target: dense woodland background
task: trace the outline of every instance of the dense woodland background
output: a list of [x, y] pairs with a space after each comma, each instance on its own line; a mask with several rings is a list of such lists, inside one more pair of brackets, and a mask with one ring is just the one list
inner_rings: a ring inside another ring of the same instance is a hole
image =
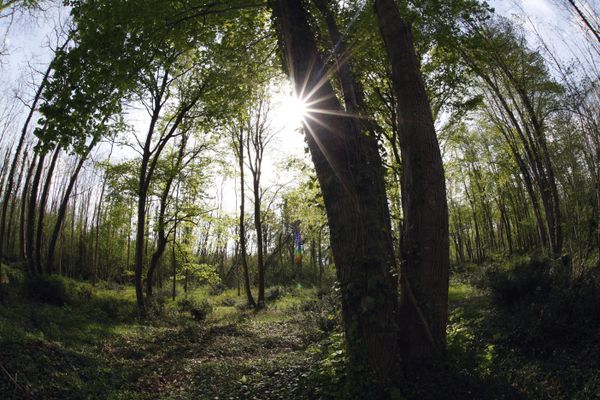
[[[0, 101], [0, 392], [3, 398], [19, 398], [462, 399], [600, 399], [600, 317], [600, 111], [599, 102], [600, 20], [597, 1], [546, 0], [543, 6], [554, 8], [566, 32], [543, 30], [532, 15], [502, 15], [480, 0], [344, 1], [247, 1], [72, 0], [63, 2], [3, 1], [0, 7], [3, 39], [0, 62], [11, 59], [11, 31], [26, 23], [52, 27], [46, 42], [52, 59], [23, 68], [21, 83], [2, 81]], [[304, 149], [289, 150], [295, 131], [305, 132]]]

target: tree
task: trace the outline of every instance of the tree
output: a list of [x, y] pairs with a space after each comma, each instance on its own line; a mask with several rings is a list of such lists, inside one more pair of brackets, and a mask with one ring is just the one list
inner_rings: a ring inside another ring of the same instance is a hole
[[244, 161], [245, 135], [244, 137], [245, 126], [241, 124], [237, 124], [232, 127], [231, 130], [233, 138], [232, 143], [233, 148], [238, 160], [240, 179], [240, 204], [239, 229], [240, 255], [244, 278], [244, 286], [246, 294], [248, 306], [254, 308], [257, 306], [251, 291], [250, 284], [250, 280], [247, 259], [247, 246], [246, 242], [247, 238], [246, 234], [245, 217], [245, 187], [244, 170], [245, 166]]
[[541, 239], [544, 244], [548, 244], [551, 253], [555, 256], [561, 255], [563, 238], [559, 194], [556, 182], [554, 168], [548, 146], [546, 121], [556, 103], [561, 88], [550, 78], [540, 54], [526, 49], [523, 36], [518, 35], [513, 26], [505, 21], [498, 21], [481, 27], [475, 30], [473, 39], [466, 44], [462, 54], [470, 68], [485, 83], [487, 102], [491, 117], [504, 135], [521, 170], [529, 194], [534, 205], [534, 211], [539, 212], [538, 196], [544, 211], [544, 221], [541, 215], [537, 216]]
[[306, 11], [300, 2], [288, 0], [270, 1], [280, 38], [281, 51], [285, 66], [294, 86], [296, 95], [310, 107], [304, 122], [309, 147], [323, 195], [330, 228], [331, 243], [342, 294], [342, 308], [351, 373], [361, 384], [363, 391], [369, 386], [364, 378], [367, 371], [378, 384], [370, 387], [376, 394], [392, 376], [397, 362], [396, 344], [398, 328], [397, 319], [396, 286], [391, 274], [393, 258], [389, 216], [381, 163], [374, 138], [365, 133], [363, 125], [358, 119], [346, 114], [329, 80], [331, 76], [320, 57]]
[[374, 4], [380, 29], [391, 64], [393, 88], [396, 95], [399, 135], [401, 150], [403, 174], [402, 178], [404, 219], [401, 245], [402, 251], [401, 281], [402, 295], [401, 315], [402, 321], [402, 356], [406, 359], [427, 359], [444, 351], [448, 308], [449, 256], [448, 215], [444, 171], [432, 115], [415, 52], [410, 26], [405, 23], [393, 0], [376, 0]]
[[[6, 225], [8, 206], [11, 199], [16, 171], [28, 131], [38, 104], [42, 99], [42, 93], [53, 69], [53, 63], [50, 63], [43, 76], [34, 96], [26, 118], [24, 122], [11, 164], [7, 179], [6, 189], [3, 194], [2, 209], [0, 215], [0, 261], [3, 257], [3, 251], [4, 237]], [[66, 41], [59, 50], [59, 51], [64, 49], [69, 41]], [[5, 4], [6, 8], [11, 4]]]
[[271, 126], [271, 121], [270, 110], [271, 106], [266, 93], [259, 93], [257, 102], [252, 105], [248, 115], [245, 119], [246, 123], [246, 137], [245, 150], [247, 151], [248, 161], [247, 163], [252, 176], [252, 189], [254, 200], [254, 224], [256, 232], [257, 249], [258, 289], [258, 301], [257, 306], [262, 309], [265, 305], [265, 264], [264, 255], [265, 249], [263, 231], [262, 203], [263, 197], [263, 191], [261, 184], [262, 167], [265, 151], [271, 141], [276, 133]]
[[[182, 135], [176, 149], [172, 149], [159, 164], [155, 184], [159, 199], [159, 206], [156, 224], [157, 238], [154, 252], [152, 254], [146, 277], [146, 292], [148, 296], [152, 296], [152, 290], [155, 274], [168, 242], [171, 235], [175, 236], [174, 232], [178, 223], [188, 221], [198, 216], [202, 210], [196, 203], [200, 201], [199, 194], [203, 193], [202, 187], [205, 175], [205, 161], [201, 154], [210, 144], [206, 141], [200, 141], [196, 143], [192, 136], [193, 126], [185, 126]], [[184, 197], [186, 201], [177, 201], [173, 205], [171, 199], [176, 187], [177, 193], [176, 198]], [[173, 247], [176, 244], [173, 238]]]

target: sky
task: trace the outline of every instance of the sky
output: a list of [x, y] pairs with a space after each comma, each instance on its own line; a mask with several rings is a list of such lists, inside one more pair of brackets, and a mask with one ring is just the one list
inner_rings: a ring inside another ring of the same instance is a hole
[[[44, 14], [21, 14], [8, 18], [0, 18], [0, 40], [4, 39], [5, 54], [0, 57], [0, 108], [3, 100], [11, 99], [16, 91], [28, 92], [31, 79], [30, 66], [42, 71], [49, 61], [51, 53], [47, 44], [57, 42], [52, 26], [67, 20], [68, 10], [60, 6], [49, 6]], [[567, 61], [575, 54], [586, 54], [589, 63], [598, 65], [598, 53], [588, 53], [582, 44], [586, 42], [584, 37], [585, 33], [575, 15], [565, 5], [567, 0], [489, 0], [489, 4], [501, 15], [520, 22], [525, 30], [529, 32], [529, 45], [535, 48], [539, 46], [536, 37], [532, 33], [536, 30], [562, 59]], [[287, 86], [274, 96], [273, 124], [279, 132], [270, 149], [266, 152], [264, 182], [265, 187], [288, 180], [285, 171], [278, 170], [277, 166], [288, 157], [305, 158], [303, 135], [299, 132], [301, 121], [301, 109], [291, 95], [291, 87]], [[235, 187], [234, 182], [226, 182], [224, 186], [225, 209], [233, 211], [236, 205]], [[146, 124], [144, 112], [133, 112], [130, 117], [130, 122], [142, 132]], [[600, 0], [587, 0], [586, 4], [579, 0], [580, 6], [596, 11], [596, 16], [600, 11]], [[95, 154], [96, 158], [102, 158], [102, 154], [109, 152], [106, 145]], [[124, 150], [119, 150], [120, 157], [125, 158], [130, 154]], [[214, 183], [215, 188], [220, 187], [222, 182], [218, 179]], [[8, 34], [4, 34], [9, 26]]]

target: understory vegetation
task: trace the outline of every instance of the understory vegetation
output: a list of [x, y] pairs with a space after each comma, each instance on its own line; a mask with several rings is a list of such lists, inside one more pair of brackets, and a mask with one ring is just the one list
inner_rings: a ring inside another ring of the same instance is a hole
[[[102, 282], [93, 285], [64, 278], [26, 281], [16, 269], [4, 265], [11, 284], [0, 285], [0, 392], [8, 399], [44, 398], [117, 399], [344, 399], [346, 356], [340, 319], [339, 296], [335, 287], [322, 290], [300, 286], [276, 286], [268, 289], [269, 307], [259, 312], [249, 309], [235, 289], [225, 289], [218, 294], [209, 286], [198, 287], [172, 301], [169, 291], [159, 291], [144, 315], [139, 312], [132, 287]], [[390, 388], [390, 399], [592, 399], [600, 395], [600, 360], [592, 355], [600, 352], [597, 335], [600, 330], [599, 306], [600, 277], [596, 267], [576, 276], [567, 273], [569, 265], [535, 256], [520, 256], [507, 261], [491, 262], [482, 267], [467, 266], [453, 276], [449, 294], [450, 314], [447, 332], [448, 348], [446, 361], [425, 372], [415, 369], [407, 372], [399, 385]]]

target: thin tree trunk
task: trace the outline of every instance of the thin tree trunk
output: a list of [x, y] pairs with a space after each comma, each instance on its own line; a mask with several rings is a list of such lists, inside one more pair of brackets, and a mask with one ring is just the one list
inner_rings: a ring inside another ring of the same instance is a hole
[[20, 214], [19, 233], [19, 252], [21, 260], [25, 260], [27, 251], [26, 246], [26, 224], [27, 206], [29, 198], [30, 188], [30, 183], [34, 173], [39, 158], [39, 154], [35, 151], [33, 159], [29, 167], [24, 187], [22, 191]]
[[36, 217], [35, 214], [37, 204], [39, 187], [43, 170], [46, 154], [45, 152], [40, 154], [38, 163], [35, 174], [33, 179], [31, 192], [29, 196], [27, 216], [26, 238], [26, 259], [28, 266], [28, 270], [30, 274], [36, 274], [37, 270], [35, 266], [34, 254], [35, 248], [34, 238]]
[[[46, 273], [51, 275], [54, 271], [54, 257], [56, 246], [67, 210], [68, 203], [73, 189], [80, 171], [85, 161], [93, 148], [97, 142], [96, 137], [88, 146], [85, 151], [81, 156], [72, 174], [65, 192], [57, 215], [57, 219], [49, 242], [47, 262], [46, 263]], [[75, 210], [73, 210], [73, 219], [75, 219]]]
[[186, 141], [185, 137], [180, 145], [177, 157], [172, 174], [168, 176], [166, 183], [160, 198], [160, 203], [158, 215], [158, 235], [156, 248], [152, 255], [149, 267], [147, 272], [146, 285], [146, 292], [148, 296], [152, 296], [153, 286], [153, 275], [166, 248], [168, 240], [168, 235], [165, 228], [165, 218], [167, 207], [168, 198], [171, 193], [171, 187], [177, 173], [179, 173], [183, 160], [186, 145]]
[[[97, 271], [99, 262], [99, 247], [100, 229], [100, 225], [102, 213], [102, 205], [107, 182], [107, 177], [105, 176], [103, 180], [101, 191], [98, 202], [97, 212], [96, 212], [95, 235], [95, 243], [93, 256], [94, 270]], [[111, 148], [109, 154], [107, 158], [107, 162], [110, 162], [111, 157], [113, 150], [113, 144], [111, 144]]]
[[239, 131], [236, 133], [238, 142], [237, 143], [239, 167], [240, 169], [240, 208], [239, 225], [240, 243], [241, 261], [244, 277], [244, 284], [246, 293], [247, 301], [249, 307], [256, 308], [257, 305], [253, 298], [250, 286], [250, 280], [247, 261], [247, 252], [245, 222], [245, 195], [244, 184], [245, 186], [244, 177], [244, 143], [243, 128], [239, 126]]
[[[22, 128], [20, 137], [12, 161], [5, 192], [3, 197], [1, 214], [0, 217], [0, 261], [3, 257], [3, 248], [7, 209], [10, 198], [11, 198], [14, 184], [14, 177], [23, 145], [27, 136], [30, 123], [37, 108], [37, 105], [41, 98], [43, 90], [47, 82], [53, 66], [53, 62], [51, 62], [46, 70], [34, 96], [31, 106]], [[61, 48], [62, 49], [66, 46], [66, 42]]]
[[[7, 251], [10, 252], [11, 256], [15, 256], [15, 249], [16, 235], [13, 234], [13, 224], [15, 223], [15, 219], [14, 214], [17, 207], [17, 196], [15, 196], [11, 202], [10, 210], [8, 219], [7, 236], [8, 237], [7, 244]], [[22, 158], [20, 170], [15, 189], [17, 194], [21, 188], [21, 184], [24, 172], [30, 168], [27, 167], [28, 151], [28, 147], [26, 147], [25, 151]]]
[[55, 168], [60, 152], [60, 148], [58, 145], [53, 154], [47, 173], [40, 201], [38, 212], [36, 239], [34, 251], [34, 264], [39, 274], [43, 273], [41, 256], [42, 258], [42, 250], [43, 232], [45, 212], [48, 197]]

